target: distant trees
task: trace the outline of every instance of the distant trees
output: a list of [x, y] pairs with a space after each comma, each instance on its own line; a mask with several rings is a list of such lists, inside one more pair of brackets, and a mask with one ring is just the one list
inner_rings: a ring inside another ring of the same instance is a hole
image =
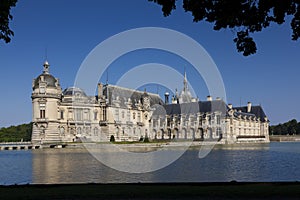
[[[213, 24], [213, 29], [217, 31], [224, 29], [229, 29], [236, 34], [236, 36], [233, 41], [235, 42], [238, 52], [242, 52], [244, 56], [247, 56], [256, 53], [257, 48], [252, 36], [255, 32], [259, 32], [268, 27], [273, 23], [279, 25], [284, 23], [287, 16], [290, 16], [290, 24], [292, 32], [291, 39], [296, 41], [300, 36], [300, 0], [213, 0], [183, 0], [183, 8], [185, 12], [189, 12], [192, 14], [194, 23], [195, 22], [205, 21]], [[153, 2], [154, 2], [162, 6], [162, 12], [165, 17], [170, 15], [172, 11], [176, 9], [176, 0], [147, 0]]]
[[290, 134], [288, 135], [300, 134], [300, 122], [297, 122], [296, 118], [285, 123], [272, 126], [269, 127], [269, 133], [275, 135], [285, 135]]
[[11, 8], [16, 6], [17, 0], [0, 0], [0, 40], [4, 40], [7, 44], [8, 43], [11, 41], [11, 37], [15, 34], [14, 33], [10, 28], [9, 25], [9, 21], [13, 19], [13, 17], [10, 13]]
[[16, 126], [12, 126], [5, 128], [1, 128], [0, 131], [0, 142], [14, 142], [27, 141], [31, 141], [32, 127], [32, 123], [27, 123], [29, 124], [24, 124]]

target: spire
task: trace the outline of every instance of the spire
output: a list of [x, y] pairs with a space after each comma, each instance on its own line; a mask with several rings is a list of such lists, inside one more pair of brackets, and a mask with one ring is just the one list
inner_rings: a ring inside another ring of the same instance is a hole
[[187, 91], [188, 90], [188, 86], [187, 81], [186, 71], [184, 71], [184, 81], [183, 82], [184, 86], [183, 91]]
[[193, 97], [192, 96], [188, 88], [188, 83], [187, 79], [186, 70], [184, 72], [184, 78], [183, 82], [184, 86], [182, 91], [181, 92], [178, 99], [179, 99], [179, 103], [188, 103], [192, 102]]
[[44, 66], [43, 73], [45, 74], [49, 74], [49, 66], [50, 66], [47, 60], [46, 60], [43, 65]]

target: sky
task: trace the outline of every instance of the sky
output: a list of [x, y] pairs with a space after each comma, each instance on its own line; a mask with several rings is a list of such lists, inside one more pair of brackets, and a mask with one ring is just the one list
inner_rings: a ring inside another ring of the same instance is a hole
[[[225, 86], [227, 103], [231, 103], [235, 106], [246, 105], [249, 100], [254, 105], [261, 105], [270, 120], [271, 124], [282, 123], [292, 119], [300, 120], [299, 92], [300, 56], [300, 43], [291, 40], [291, 31], [289, 22], [281, 26], [275, 25], [254, 35], [258, 50], [257, 54], [246, 57], [237, 52], [233, 41], [235, 34], [229, 30], [214, 31], [211, 24], [205, 22], [193, 23], [191, 13], [185, 13], [179, 1], [176, 10], [168, 17], [163, 17], [160, 6], [146, 0], [115, 0], [105, 1], [101, 0], [73, 1], [46, 0], [40, 1], [28, 0], [19, 2], [12, 10], [13, 19], [9, 25], [15, 34], [11, 42], [7, 44], [0, 40], [0, 71], [1, 81], [0, 88], [2, 92], [0, 106], [0, 128], [30, 122], [32, 117], [31, 93], [32, 89], [32, 80], [42, 73], [43, 63], [47, 59], [50, 64], [50, 73], [60, 79], [60, 83], [63, 89], [74, 85], [76, 75], [85, 58], [98, 44], [115, 35], [124, 31], [144, 27], [159, 27], [174, 30], [184, 34], [196, 41], [204, 48], [213, 60], [219, 70]], [[131, 52], [121, 56], [110, 65], [107, 73], [98, 79], [102, 82], [116, 83], [121, 76], [133, 67], [149, 63], [160, 63], [171, 67], [182, 74], [186, 71], [189, 80], [200, 100], [205, 100], [209, 92], [202, 78], [197, 75], [189, 62], [172, 53], [155, 49], [145, 49]], [[168, 90], [174, 92], [175, 88], [166, 88], [158, 85], [156, 89], [160, 94]], [[172, 76], [166, 74], [165, 78], [171, 80]], [[114, 51], [112, 48], [106, 51]], [[102, 59], [101, 54], [98, 59]]]

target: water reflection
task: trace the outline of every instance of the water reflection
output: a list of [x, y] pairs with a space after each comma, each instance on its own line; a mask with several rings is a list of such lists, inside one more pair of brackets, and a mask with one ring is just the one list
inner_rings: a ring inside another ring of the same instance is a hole
[[[216, 146], [212, 152], [202, 159], [198, 159], [198, 154], [199, 148], [192, 148], [176, 161], [170, 165], [160, 170], [153, 172], [136, 174], [120, 172], [105, 166], [98, 161], [84, 149], [45, 149], [32, 151], [32, 183], [89, 183], [93, 182], [98, 183], [131, 182], [191, 182], [230, 181], [234, 180], [239, 181], [300, 181], [300, 170], [297, 169], [300, 164], [300, 154], [283, 151], [279, 151], [275, 150], [282, 147], [283, 144], [275, 143], [270, 144], [248, 145]], [[296, 146], [293, 151], [299, 150], [299, 142]], [[285, 149], [290, 149], [289, 145], [285, 145]]]
[[110, 168], [102, 164], [92, 156], [84, 149], [44, 149], [40, 151], [33, 151], [33, 170], [32, 170], [34, 179], [33, 180], [34, 183], [93, 183], [128, 182], [139, 182], [141, 181], [146, 182], [151, 180], [151, 174], [140, 176], [142, 175], [137, 174], [123, 173]]

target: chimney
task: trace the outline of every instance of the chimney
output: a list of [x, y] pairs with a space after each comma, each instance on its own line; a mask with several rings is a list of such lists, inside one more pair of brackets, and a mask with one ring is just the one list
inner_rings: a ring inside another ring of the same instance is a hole
[[98, 99], [102, 99], [101, 98], [103, 95], [103, 84], [102, 83], [98, 83]]
[[212, 98], [209, 94], [207, 97], [207, 101], [212, 101]]
[[228, 104], [228, 108], [231, 109], [232, 109], [232, 104]]
[[251, 102], [248, 102], [247, 105], [247, 112], [250, 113], [251, 111], [251, 104], [252, 106]]
[[169, 104], [169, 93], [167, 91], [165, 94], [165, 103], [166, 105]]

